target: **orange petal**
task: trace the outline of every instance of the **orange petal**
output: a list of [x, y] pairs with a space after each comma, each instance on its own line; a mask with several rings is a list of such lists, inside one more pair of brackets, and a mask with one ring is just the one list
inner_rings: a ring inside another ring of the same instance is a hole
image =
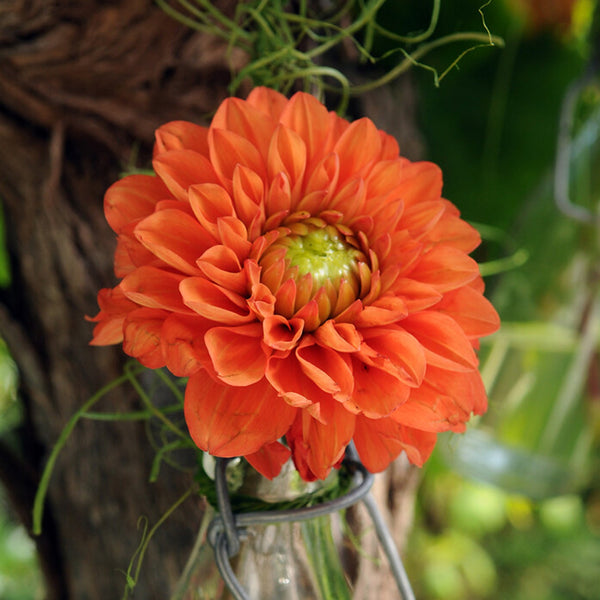
[[403, 444], [401, 438], [401, 425], [387, 418], [379, 419], [372, 419], [359, 415], [356, 419], [356, 425], [353, 439], [361, 461], [368, 471], [374, 473], [384, 471], [399, 455], [403, 449]]
[[430, 285], [407, 278], [399, 278], [395, 280], [390, 291], [403, 299], [406, 305], [408, 312], [411, 313], [429, 308], [441, 300], [442, 294]]
[[181, 315], [171, 314], [164, 322], [161, 333], [162, 352], [168, 369], [177, 377], [189, 377], [211, 362], [204, 343], [204, 335], [207, 329], [207, 323], [195, 316], [190, 317]]
[[426, 357], [424, 349], [414, 336], [399, 328], [374, 328], [362, 330], [365, 343], [378, 356], [374, 363], [386, 368], [391, 372], [395, 372], [399, 379], [411, 387], [419, 386], [422, 382], [426, 371]]
[[356, 325], [360, 327], [365, 327], [380, 326], [395, 323], [407, 316], [408, 312], [406, 304], [402, 298], [388, 295], [379, 298], [369, 305], [365, 306], [356, 321]]
[[229, 386], [210, 377], [202, 370], [189, 378], [185, 394], [184, 415], [193, 441], [199, 448], [215, 456], [228, 457], [249, 455], [260, 451], [263, 446], [275, 442], [287, 432], [294, 418], [296, 410], [277, 397], [276, 393], [265, 380], [243, 388]]
[[179, 210], [169, 209], [156, 212], [140, 222], [135, 229], [135, 236], [144, 246], [160, 259], [177, 270], [190, 275], [195, 275], [200, 273], [195, 263], [205, 250], [214, 244], [214, 238], [194, 218]]
[[417, 203], [440, 199], [442, 188], [442, 174], [440, 168], [435, 164], [428, 162], [411, 162], [406, 159], [401, 159], [402, 166], [401, 177], [402, 177], [399, 189], [399, 194], [407, 207]]
[[252, 89], [246, 100], [248, 104], [262, 111], [276, 121], [279, 119], [282, 112], [288, 103], [288, 99], [282, 94], [270, 88], [260, 86]]
[[265, 218], [264, 198], [265, 190], [264, 183], [257, 173], [242, 165], [237, 165], [233, 172], [233, 199], [237, 217], [244, 223], [248, 231], [250, 238], [253, 239], [258, 236]]
[[270, 139], [276, 126], [276, 122], [262, 111], [246, 101], [233, 97], [227, 99], [221, 104], [213, 117], [211, 124], [211, 130], [226, 130], [232, 133], [237, 137], [246, 140], [265, 158], [267, 154]]
[[465, 285], [479, 276], [479, 271], [477, 263], [463, 252], [449, 246], [440, 245], [423, 255], [415, 265], [409, 277], [432, 286], [437, 290], [443, 293]]
[[180, 290], [184, 304], [200, 315], [208, 319], [225, 324], [232, 325], [247, 323], [255, 319], [248, 307], [246, 300], [241, 296], [202, 277], [191, 277], [181, 281]]
[[287, 279], [275, 293], [276, 300], [275, 309], [276, 313], [280, 314], [287, 318], [292, 318], [294, 313], [294, 309], [296, 294], [296, 285], [294, 279]]
[[481, 239], [479, 232], [469, 224], [457, 216], [449, 213], [448, 209], [443, 216], [428, 233], [427, 238], [433, 242], [446, 244], [463, 251], [468, 254], [480, 245]]
[[231, 248], [223, 245], [215, 245], [208, 249], [202, 255], [197, 261], [198, 266], [206, 276], [209, 279], [218, 285], [234, 292], [240, 295], [244, 295], [248, 288], [247, 276], [236, 254]]
[[126, 354], [135, 358], [144, 366], [153, 369], [165, 366], [165, 362], [162, 352], [160, 337], [162, 326], [169, 313], [159, 309], [141, 308], [129, 313], [124, 322], [123, 329], [123, 349]]
[[305, 339], [296, 350], [296, 355], [303, 371], [320, 389], [333, 396], [336, 400], [345, 401], [351, 397], [354, 385], [352, 367], [349, 357], [345, 354], [341, 354], [330, 348], [317, 345], [313, 340]]
[[400, 222], [400, 227], [409, 231], [412, 236], [418, 238], [424, 235], [430, 231], [443, 216], [445, 209], [444, 204], [439, 199], [425, 202], [420, 202], [407, 206], [404, 210]]
[[373, 420], [359, 415], [356, 419], [356, 425], [354, 437], [356, 448], [363, 463], [370, 472], [382, 472], [404, 449], [410, 462], [419, 466], [423, 465], [433, 450], [437, 437], [435, 433], [427, 432], [403, 426], [390, 419], [379, 419]]
[[245, 455], [245, 459], [250, 463], [252, 467], [264, 476], [271, 480], [279, 474], [283, 465], [287, 462], [291, 455], [291, 450], [279, 442], [273, 442], [269, 444], [266, 444], [257, 452]]
[[349, 178], [367, 174], [366, 169], [378, 159], [381, 148], [381, 137], [373, 122], [367, 118], [362, 118], [355, 121], [348, 127], [337, 141], [333, 149], [340, 157], [340, 182], [346, 182]]
[[141, 244], [137, 239], [128, 235], [120, 234], [117, 239], [117, 245], [115, 250], [114, 263], [114, 272], [117, 277], [122, 278], [132, 272], [138, 267], [145, 266], [164, 267], [165, 263]]
[[272, 180], [282, 173], [287, 177], [292, 191], [292, 195], [295, 197], [303, 178], [306, 167], [307, 159], [307, 151], [305, 143], [299, 135], [290, 129], [285, 127], [279, 126], [272, 137], [267, 157], [268, 174], [271, 180]]
[[300, 92], [292, 97], [282, 113], [280, 119], [281, 123], [294, 132], [302, 139], [305, 145], [309, 171], [310, 172], [328, 149], [327, 144], [328, 133], [331, 128], [331, 121], [327, 109], [312, 95]]
[[323, 422], [315, 419], [304, 409], [286, 436], [286, 440], [292, 451], [293, 458], [300, 473], [306, 479], [325, 479], [333, 467], [337, 466], [343, 457], [345, 449], [351, 440], [354, 430], [356, 416], [345, 409], [342, 404], [329, 398], [321, 403], [320, 409]]
[[320, 388], [305, 374], [299, 361], [294, 352], [274, 352], [269, 359], [265, 373], [266, 377], [276, 391], [288, 402], [294, 406], [306, 406], [323, 401], [329, 396]]
[[375, 164], [366, 179], [369, 195], [371, 198], [379, 196], [386, 195], [397, 187], [401, 178], [402, 166], [401, 161], [397, 160], [387, 160], [381, 161]]
[[338, 210], [343, 211], [344, 219], [351, 219], [357, 214], [363, 212], [367, 191], [363, 178], [351, 178], [342, 188], [337, 191], [333, 197], [328, 201], [328, 210]]
[[[307, 175], [307, 179], [304, 190], [305, 198], [320, 193], [327, 197], [331, 196], [337, 188], [337, 183], [339, 178], [340, 162], [339, 156], [333, 153], [329, 153], [313, 168], [308, 170]], [[302, 199], [296, 210], [308, 210], [314, 214], [312, 207], [306, 205], [306, 199]], [[311, 156], [309, 152], [309, 161]]]
[[142, 266], [125, 277], [120, 284], [121, 289], [127, 298], [140, 305], [151, 308], [160, 308], [172, 311], [186, 313], [190, 312], [183, 303], [179, 289], [179, 285], [185, 276], [150, 266]]
[[259, 283], [252, 286], [252, 295], [247, 301], [249, 307], [259, 319], [265, 319], [273, 315], [274, 313], [275, 298], [268, 288], [262, 284]]
[[263, 179], [265, 175], [265, 167], [264, 160], [259, 151], [249, 140], [231, 131], [211, 128], [209, 135], [209, 141], [211, 162], [221, 181], [230, 191], [235, 169], [239, 165], [245, 166], [256, 173]]
[[394, 369], [386, 368], [381, 368], [370, 359], [365, 351], [362, 350], [353, 358], [353, 371], [355, 380], [354, 391], [351, 400], [366, 416], [377, 418], [383, 417], [388, 415], [401, 404], [406, 401], [409, 396], [411, 387], [400, 381]]
[[361, 342], [361, 336], [354, 325], [349, 323], [337, 323], [332, 320], [326, 320], [314, 333], [315, 338], [321, 346], [327, 347], [339, 352], [354, 352], [360, 349]]
[[248, 257], [253, 244], [248, 240], [248, 233], [246, 227], [240, 220], [235, 217], [222, 217], [217, 220], [218, 238], [222, 244], [232, 249], [236, 254], [241, 263]]
[[210, 183], [192, 185], [189, 190], [189, 201], [195, 215], [199, 222], [213, 237], [217, 238], [218, 234], [218, 222], [219, 218], [228, 216], [232, 217], [235, 216], [235, 212], [232, 199], [225, 189], [221, 185]]
[[265, 201], [265, 213], [267, 220], [265, 223], [265, 230], [270, 230], [279, 226], [284, 217], [290, 212], [291, 204], [291, 195], [290, 182], [285, 174], [280, 172], [272, 179]]
[[469, 339], [483, 337], [497, 331], [500, 325], [500, 318], [492, 305], [482, 294], [471, 287], [467, 286], [447, 293], [444, 297], [435, 307], [435, 309], [453, 318], [463, 330]]
[[218, 376], [226, 383], [232, 386], [248, 386], [257, 382], [264, 377], [268, 357], [261, 347], [262, 335], [262, 326], [258, 323], [253, 323], [237, 327], [216, 327], [209, 329], [205, 335], [204, 340], [213, 365]]
[[487, 408], [487, 398], [485, 389], [479, 371], [475, 370], [468, 373], [460, 373], [430, 366], [428, 366], [427, 373], [425, 379], [429, 387], [435, 390], [439, 393], [447, 394], [452, 397], [455, 403], [461, 407], [465, 412], [479, 415], [485, 412]]
[[278, 314], [266, 317], [263, 321], [263, 337], [265, 344], [271, 348], [284, 351], [289, 350], [295, 347], [303, 332], [304, 322], [300, 319], [294, 319], [288, 320]]
[[154, 158], [161, 153], [172, 150], [189, 149], [208, 157], [208, 129], [190, 122], [184, 121], [171, 121], [161, 126], [156, 130], [155, 135], [156, 142], [153, 153]]
[[204, 156], [192, 150], [173, 150], [159, 155], [153, 161], [153, 168], [171, 192], [178, 200], [187, 201], [189, 186], [200, 183], [218, 183], [218, 178], [210, 161]]
[[398, 408], [391, 414], [391, 418], [397, 422], [410, 427], [415, 427], [421, 430], [433, 432], [442, 432], [450, 430], [457, 432], [465, 431], [465, 423], [470, 417], [470, 413], [461, 408], [450, 395], [429, 386], [426, 382], [419, 388], [412, 390], [410, 399]]
[[116, 182], [109, 187], [104, 198], [104, 210], [106, 219], [113, 230], [120, 234], [123, 228], [149, 215], [153, 212], [158, 201], [171, 197], [169, 191], [158, 177], [147, 175], [130, 175]]
[[432, 311], [423, 311], [412, 315], [402, 321], [402, 327], [414, 336], [424, 348], [428, 364], [453, 371], [470, 371], [477, 368], [478, 361], [471, 344], [462, 329], [452, 318], [447, 315]]

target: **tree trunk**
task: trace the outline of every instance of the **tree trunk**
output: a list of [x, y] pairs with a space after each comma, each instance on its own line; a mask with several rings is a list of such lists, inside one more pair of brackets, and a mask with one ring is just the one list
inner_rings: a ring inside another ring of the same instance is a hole
[[[122, 374], [124, 359], [120, 348], [90, 348], [91, 326], [83, 318], [96, 312], [96, 294], [99, 288], [113, 286], [112, 263], [115, 238], [103, 219], [102, 194], [126, 166], [147, 166], [155, 127], [175, 118], [201, 122], [225, 96], [230, 71], [224, 42], [179, 25], [154, 6], [151, 0], [56, 0], [4, 0], [0, 6], [0, 200], [4, 210], [12, 272], [11, 287], [0, 292], [0, 335], [5, 339], [21, 373], [20, 394], [27, 410], [18, 453], [0, 445], [0, 475], [27, 526], [31, 527], [31, 505], [41, 469], [66, 422], [97, 390]], [[154, 453], [143, 426], [127, 423], [81, 421], [74, 429], [59, 459], [52, 479], [43, 533], [37, 540], [49, 599], [103, 600], [121, 597], [125, 582], [125, 571], [140, 541], [139, 517], [145, 517], [152, 526], [190, 485], [191, 475], [163, 467], [156, 483], [147, 481]], [[190, 498], [162, 527], [148, 548], [136, 590], [136, 598], [165, 600], [184, 565], [202, 514], [202, 501]], [[397, 523], [399, 499], [410, 506], [414, 483], [397, 489], [392, 482], [398, 466], [379, 485], [381, 498], [397, 498], [391, 506]], [[137, 406], [135, 394], [122, 386], [103, 403], [108, 410], [126, 410]], [[401, 537], [408, 527], [404, 521], [395, 532]], [[372, 115], [381, 127], [394, 126]], [[228, 60], [243, 61], [235, 52]]]

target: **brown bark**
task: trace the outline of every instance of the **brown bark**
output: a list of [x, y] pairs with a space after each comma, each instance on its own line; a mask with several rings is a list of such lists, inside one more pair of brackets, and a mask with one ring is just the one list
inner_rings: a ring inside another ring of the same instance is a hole
[[[91, 395], [122, 372], [123, 354], [118, 348], [89, 348], [91, 326], [82, 318], [97, 311], [95, 296], [99, 287], [114, 285], [112, 270], [113, 235], [104, 221], [101, 196], [128, 163], [145, 166], [156, 126], [176, 118], [202, 122], [225, 95], [230, 71], [224, 42], [187, 29], [165, 16], [150, 0], [56, 0], [4, 0], [0, 5], [0, 199], [4, 208], [12, 270], [11, 288], [0, 292], [0, 335], [6, 340], [21, 372], [21, 393], [28, 415], [21, 437], [21, 457], [2, 452], [1, 479], [15, 490], [13, 496], [28, 527], [31, 503], [40, 469], [66, 422]], [[38, 542], [48, 586], [48, 598], [87, 600], [120, 598], [126, 580], [123, 574], [139, 542], [138, 518], [145, 515], [151, 524], [188, 488], [190, 476], [164, 468], [156, 484], [147, 482], [153, 453], [143, 427], [130, 423], [80, 422], [61, 455], [51, 483], [47, 512], [50, 517]], [[149, 546], [135, 597], [165, 600], [183, 566], [201, 516], [200, 501], [190, 500], [169, 520]], [[135, 394], [120, 389], [103, 406], [126, 410], [136, 405]]]

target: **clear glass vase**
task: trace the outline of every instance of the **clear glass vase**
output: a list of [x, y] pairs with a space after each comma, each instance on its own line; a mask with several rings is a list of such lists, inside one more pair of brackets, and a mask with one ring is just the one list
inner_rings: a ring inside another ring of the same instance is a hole
[[[352, 598], [350, 579], [345, 576], [339, 549], [344, 539], [340, 514], [335, 513], [303, 521], [285, 522], [263, 525], [253, 525], [246, 527], [240, 536], [241, 545], [239, 553], [230, 559], [233, 571], [250, 600], [345, 600]], [[195, 546], [172, 600], [222, 600], [234, 598], [218, 570], [213, 549], [208, 540], [208, 528], [217, 511], [208, 505]], [[333, 472], [328, 480], [309, 483], [302, 481], [291, 462], [284, 466], [280, 475], [271, 481], [266, 479], [244, 464], [243, 481], [235, 493], [237, 498], [245, 498], [252, 510], [250, 498], [257, 498], [259, 502], [286, 503], [304, 498], [306, 494], [318, 492], [320, 488], [336, 486], [337, 472]]]

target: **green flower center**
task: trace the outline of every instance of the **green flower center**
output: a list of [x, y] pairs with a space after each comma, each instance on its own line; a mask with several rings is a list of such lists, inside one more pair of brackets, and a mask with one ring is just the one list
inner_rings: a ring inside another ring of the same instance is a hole
[[331, 226], [310, 231], [305, 235], [288, 237], [286, 258], [289, 262], [289, 267], [297, 267], [297, 280], [310, 272], [313, 280], [313, 289], [319, 289], [328, 279], [337, 288], [342, 279], [349, 280], [356, 271], [357, 262], [363, 254], [341, 239], [335, 228]]

